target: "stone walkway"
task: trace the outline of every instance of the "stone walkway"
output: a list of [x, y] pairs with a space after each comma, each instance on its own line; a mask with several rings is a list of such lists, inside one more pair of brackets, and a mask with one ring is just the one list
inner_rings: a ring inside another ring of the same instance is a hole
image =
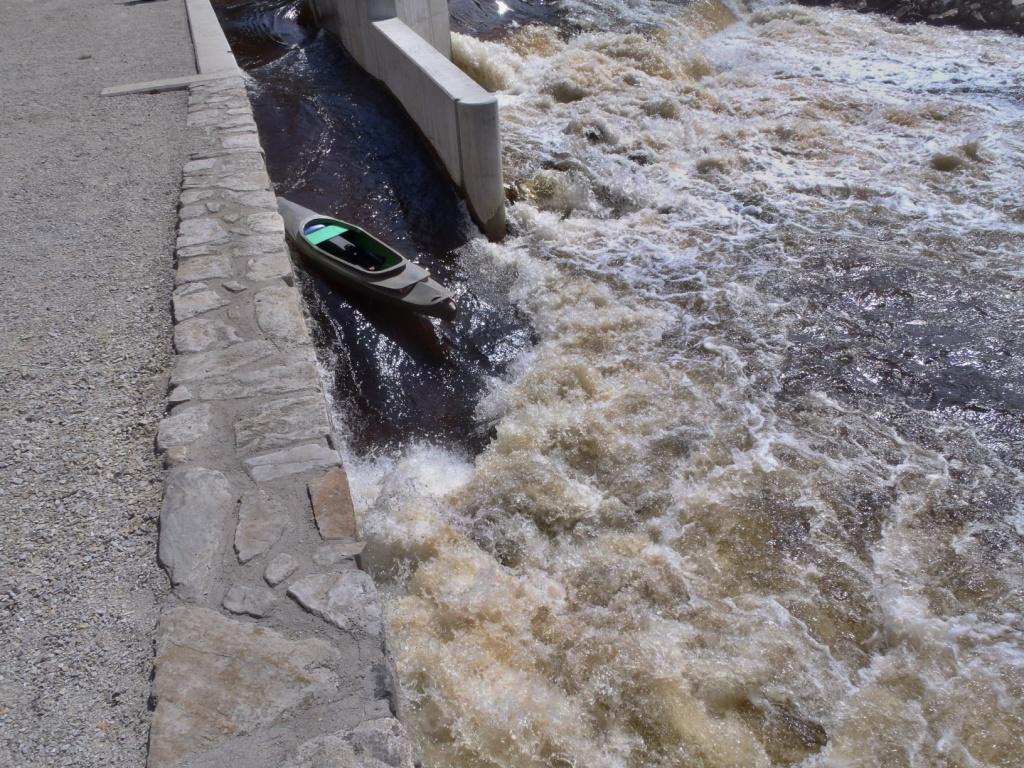
[[162, 508], [159, 555], [174, 587], [158, 631], [150, 766], [323, 766], [412, 768], [411, 752], [398, 719], [397, 684], [387, 651], [381, 604], [372, 580], [358, 565], [361, 551], [348, 483], [337, 452], [284, 234], [242, 79], [231, 77], [192, 86], [188, 122], [194, 149], [183, 173], [174, 303], [176, 357], [170, 377], [171, 413], [160, 423], [155, 444], [170, 469]]

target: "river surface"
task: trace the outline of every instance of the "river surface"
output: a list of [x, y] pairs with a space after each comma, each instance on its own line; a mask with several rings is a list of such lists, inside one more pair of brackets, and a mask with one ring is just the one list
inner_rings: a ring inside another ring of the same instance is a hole
[[[1021, 766], [1024, 740], [1024, 40], [1001, 33], [902, 25], [878, 16], [788, 5], [560, 0], [548, 5], [451, 6], [461, 31], [453, 45], [458, 64], [500, 95], [510, 227], [506, 242], [491, 245], [474, 234], [427, 151], [411, 152], [391, 102], [371, 119], [324, 104], [381, 101], [330, 41], [295, 24], [266, 63], [247, 62], [275, 183], [373, 219], [471, 297], [456, 329], [437, 328], [449, 357], [434, 363], [365, 307], [331, 306], [321, 317], [361, 341], [352, 349], [326, 340], [327, 359], [349, 355], [339, 370], [379, 370], [374, 398], [349, 374], [336, 385], [339, 419], [352, 437], [346, 456], [417, 740], [426, 765], [459, 767]], [[355, 187], [289, 171], [280, 154], [315, 134], [320, 146], [359, 168]], [[428, 388], [403, 380], [403, 369], [449, 382], [424, 399], [449, 426], [432, 429], [389, 410]], [[309, 95], [309, 121], [293, 102], [307, 81], [337, 84], [336, 96]], [[271, 5], [235, 3], [263, 19]]]

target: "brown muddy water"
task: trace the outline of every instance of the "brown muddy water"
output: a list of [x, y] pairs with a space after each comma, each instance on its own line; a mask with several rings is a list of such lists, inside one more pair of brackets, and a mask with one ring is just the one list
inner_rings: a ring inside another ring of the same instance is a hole
[[[464, 11], [454, 43], [456, 62], [500, 95], [506, 179], [515, 192], [508, 240], [489, 245], [465, 225], [464, 212], [391, 104], [325, 39], [295, 24], [266, 59], [246, 61], [275, 183], [374, 221], [482, 305], [476, 357], [459, 350], [438, 369], [413, 341], [401, 346], [369, 310], [338, 301], [323, 311], [327, 343], [339, 360], [338, 411], [353, 438], [346, 455], [375, 573], [386, 592], [389, 631], [426, 766], [651, 766], [1021, 766], [1024, 739], [1024, 40], [1004, 34], [898, 24], [884, 18], [789, 5], [562, 0], [543, 9], [542, 24], [512, 24], [496, 2]], [[391, 407], [428, 388], [400, 377], [399, 365], [458, 383], [423, 397], [455, 434], [421, 427], [404, 438]], [[235, 3], [235, 13], [261, 18], [282, 4]], [[317, 177], [325, 158], [349, 171]], [[478, 328], [472, 307], [459, 321]]]

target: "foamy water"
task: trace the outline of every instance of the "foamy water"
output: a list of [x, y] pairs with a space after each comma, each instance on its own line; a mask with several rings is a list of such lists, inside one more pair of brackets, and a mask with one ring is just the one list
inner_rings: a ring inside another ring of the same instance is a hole
[[456, 59], [501, 96], [507, 182], [516, 190], [510, 239], [498, 246], [475, 240], [462, 253], [462, 268], [502, 276], [540, 339], [476, 406], [477, 421], [497, 434], [480, 456], [466, 458], [432, 444], [408, 443], [399, 455], [347, 457], [374, 569], [387, 593], [388, 629], [426, 766], [1020, 766], [1024, 757], [1024, 638], [1022, 623], [1024, 508], [1024, 290], [1024, 41], [1006, 35], [898, 25], [883, 18], [793, 6], [737, 7], [567, 0], [566, 13], [588, 31], [566, 40], [550, 29], [523, 27], [496, 44], [456, 37]]

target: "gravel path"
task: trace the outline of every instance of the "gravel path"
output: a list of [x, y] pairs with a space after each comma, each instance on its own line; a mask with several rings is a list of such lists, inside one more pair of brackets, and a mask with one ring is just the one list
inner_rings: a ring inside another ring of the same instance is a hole
[[182, 0], [2, 0], [0, 8], [0, 242], [0, 766], [141, 766], [145, 762], [153, 630], [167, 581], [156, 562], [156, 526], [163, 474], [153, 452], [154, 427], [163, 410], [171, 331], [169, 303], [176, 202], [185, 146], [186, 93], [106, 98], [97, 95], [104, 86], [195, 72]]

